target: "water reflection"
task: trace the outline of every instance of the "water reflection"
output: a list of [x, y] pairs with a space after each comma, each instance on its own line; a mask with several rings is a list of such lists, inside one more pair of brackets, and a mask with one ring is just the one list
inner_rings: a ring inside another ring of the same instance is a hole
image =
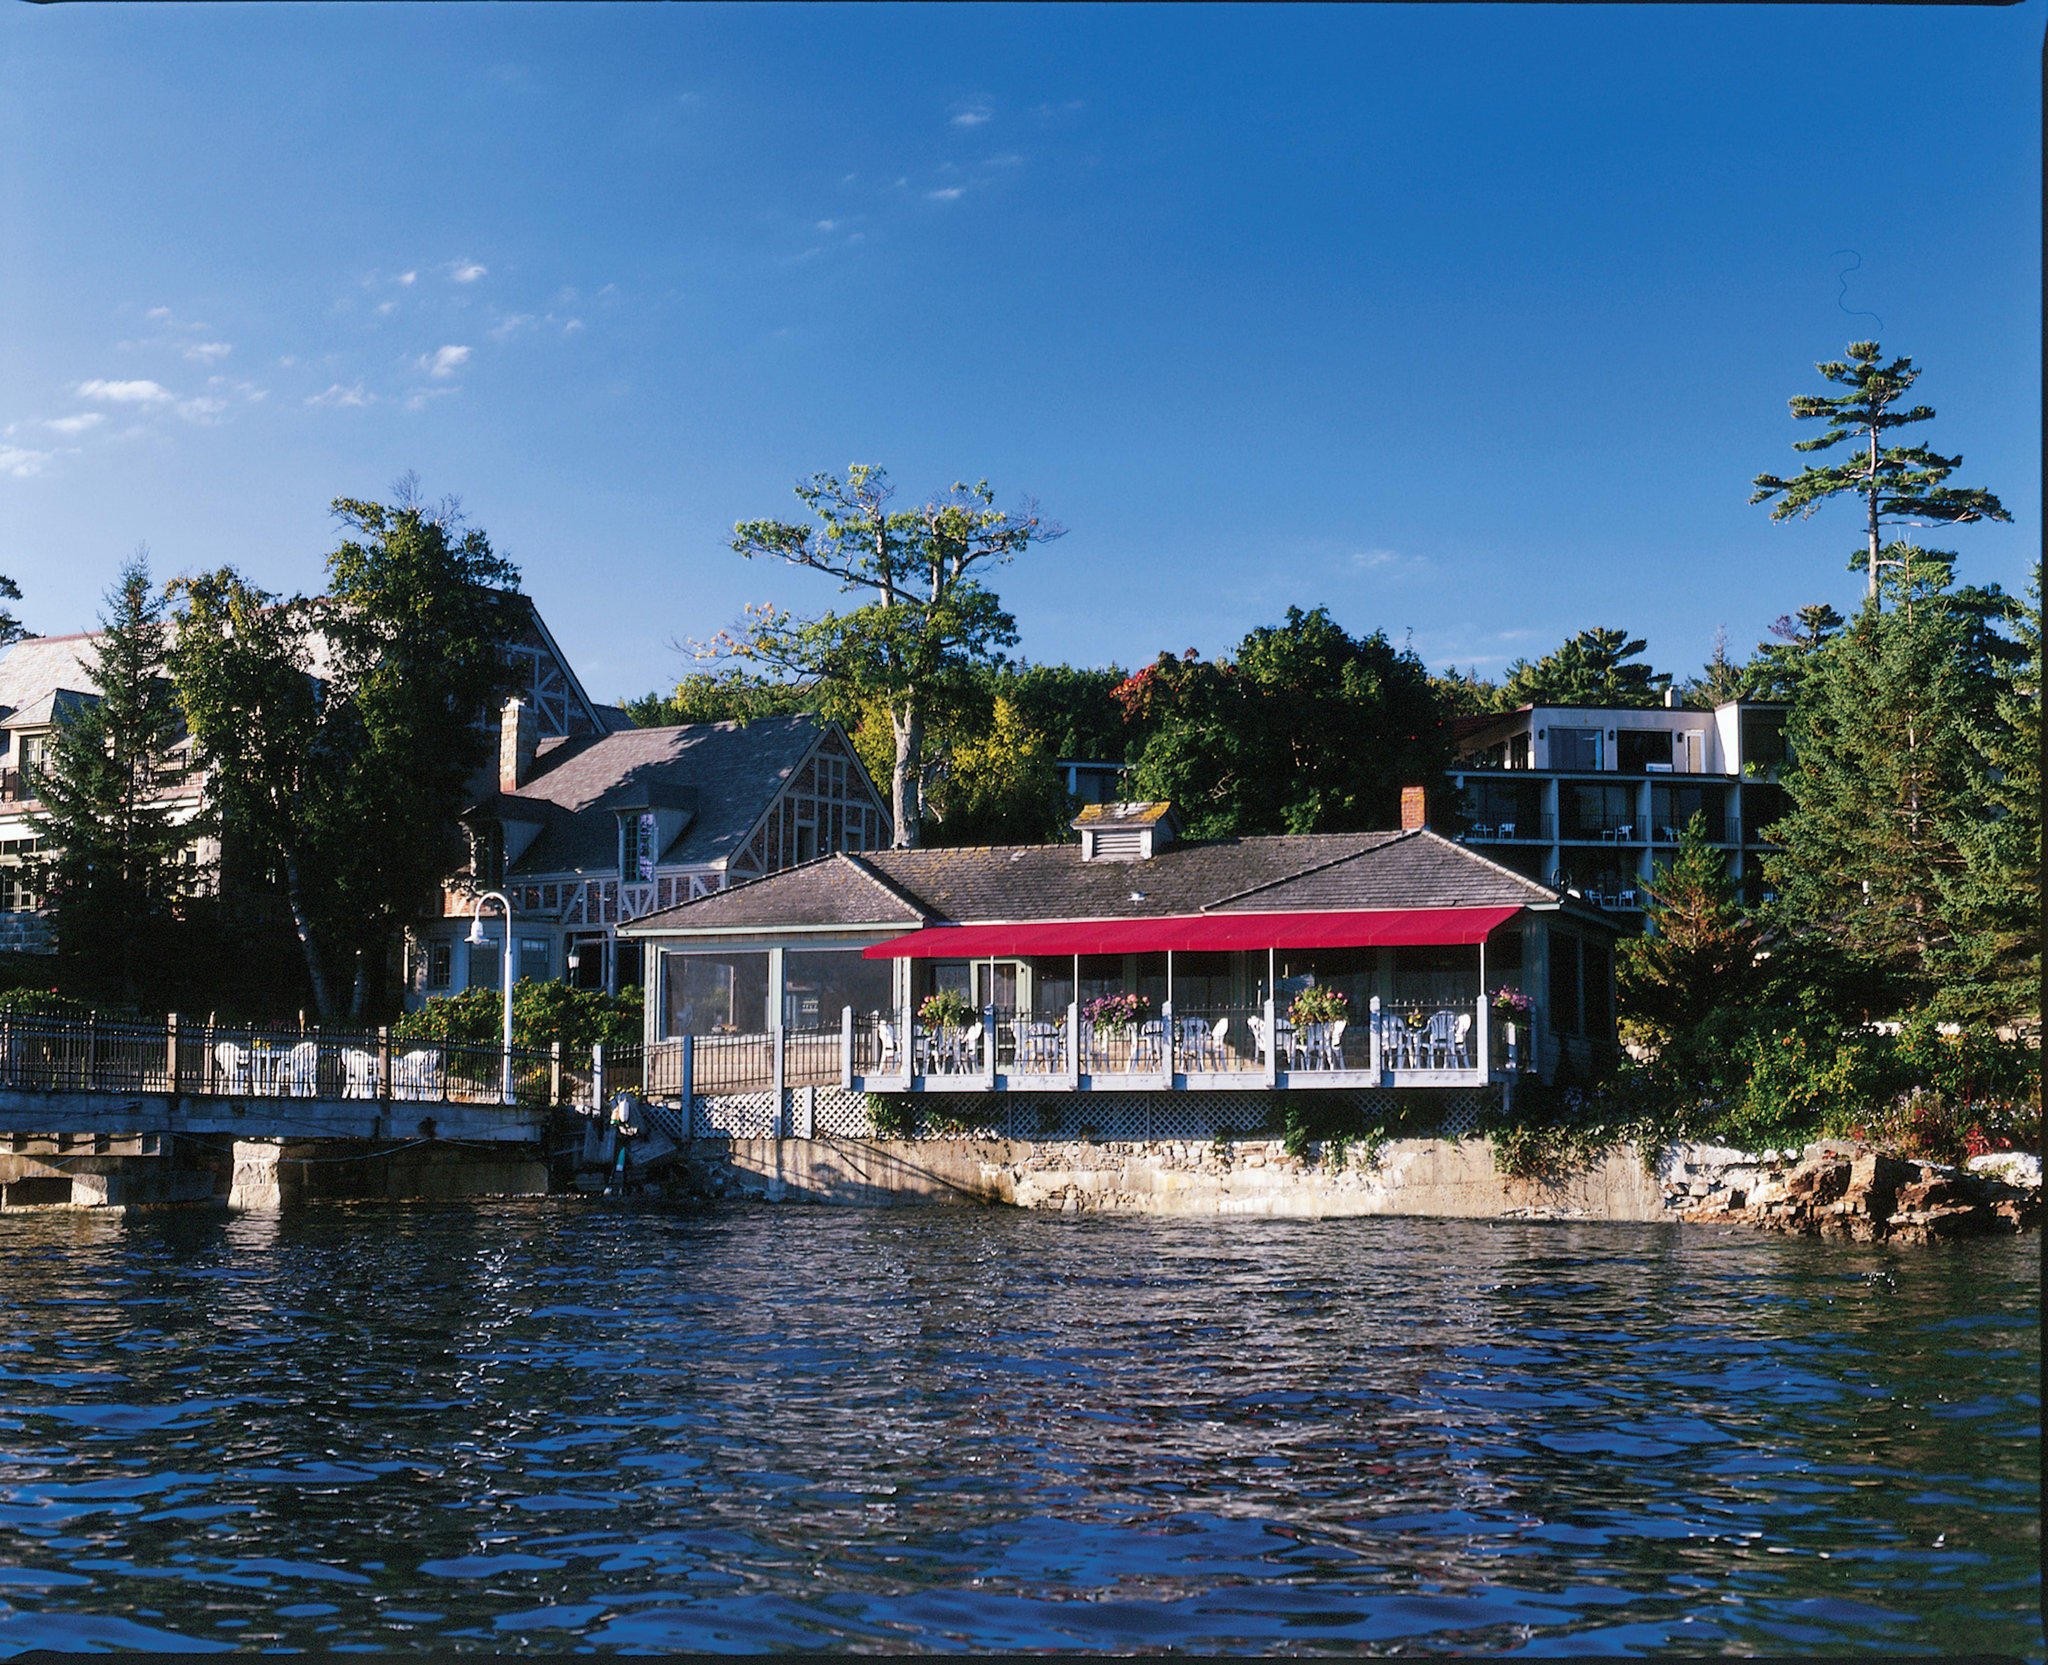
[[993, 1211], [738, 1210], [692, 1214], [533, 1204], [330, 1207], [279, 1218], [0, 1217], [0, 1647], [620, 1648], [1455, 1650], [1996, 1650], [2037, 1656], [2038, 1259], [2031, 1241], [1915, 1253], [1638, 1227], [1472, 1222], [1071, 1222]]

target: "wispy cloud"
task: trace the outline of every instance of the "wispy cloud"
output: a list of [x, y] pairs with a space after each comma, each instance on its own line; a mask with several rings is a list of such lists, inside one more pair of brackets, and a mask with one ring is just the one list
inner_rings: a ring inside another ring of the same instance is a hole
[[958, 186], [949, 186], [925, 192], [926, 200], [937, 201], [953, 201], [963, 197], [966, 188]]
[[993, 110], [985, 104], [975, 104], [963, 108], [952, 116], [951, 124], [957, 127], [969, 129], [984, 125], [992, 119]]
[[176, 406], [176, 414], [186, 421], [202, 425], [214, 425], [228, 406], [226, 401], [215, 397], [199, 396], [179, 402]]
[[42, 425], [57, 433], [68, 436], [76, 436], [104, 423], [106, 419], [104, 413], [88, 412], [67, 417], [48, 420]]
[[495, 340], [504, 341], [535, 325], [538, 321], [533, 314], [516, 313], [506, 315], [490, 328], [488, 332]]
[[1427, 556], [1411, 556], [1385, 547], [1374, 547], [1352, 553], [1350, 559], [1352, 565], [1362, 570], [1375, 572], [1384, 577], [1400, 577], [1420, 574], [1433, 569], [1433, 563]]
[[232, 345], [226, 342], [213, 341], [191, 344], [184, 349], [184, 355], [187, 359], [204, 363], [211, 363], [223, 358], [232, 352]]
[[374, 395], [367, 393], [360, 381], [348, 387], [336, 382], [322, 393], [307, 397], [305, 403], [310, 406], [350, 408], [364, 407], [374, 402]]
[[76, 390], [79, 396], [111, 403], [129, 405], [154, 405], [174, 402], [175, 395], [153, 380], [115, 381], [96, 379], [79, 384]]
[[0, 445], [0, 472], [16, 478], [28, 478], [40, 473], [56, 453], [49, 451], [38, 451], [16, 446]]
[[409, 270], [398, 275], [395, 281], [402, 285], [410, 286], [415, 283], [418, 275], [416, 270]]
[[472, 284], [487, 275], [488, 268], [481, 263], [469, 262], [458, 262], [451, 267], [449, 275], [452, 281], [459, 284]]
[[448, 378], [472, 356], [472, 348], [465, 345], [444, 345], [433, 354], [420, 360], [421, 367], [436, 378]]
[[449, 386], [419, 387], [410, 390], [405, 402], [405, 410], [417, 412], [426, 409], [433, 399], [455, 393], [458, 389]]

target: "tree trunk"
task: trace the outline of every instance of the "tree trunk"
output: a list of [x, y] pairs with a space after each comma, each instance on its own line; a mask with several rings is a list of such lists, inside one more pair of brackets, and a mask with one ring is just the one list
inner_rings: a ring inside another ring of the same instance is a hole
[[894, 848], [919, 848], [921, 843], [921, 760], [923, 736], [922, 713], [914, 701], [890, 711], [895, 748], [891, 779], [894, 826]]
[[1874, 427], [1871, 431], [1870, 449], [1868, 507], [1868, 572], [1867, 599], [1875, 600], [1878, 593], [1878, 571], [1880, 552], [1880, 529], [1877, 431]]
[[325, 1024], [334, 1023], [337, 1015], [304, 904], [298, 859], [295, 855], [287, 855], [285, 861], [286, 890], [288, 903], [321, 1020]]

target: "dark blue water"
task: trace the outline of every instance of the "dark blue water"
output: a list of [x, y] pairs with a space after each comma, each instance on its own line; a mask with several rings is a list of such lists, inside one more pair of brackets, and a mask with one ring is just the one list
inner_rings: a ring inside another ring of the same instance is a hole
[[561, 1202], [320, 1208], [281, 1218], [0, 1216], [0, 1655], [30, 1648], [638, 1650], [795, 1648], [1634, 1652], [2004, 1651], [2038, 1658], [2038, 1243], [2032, 1238], [1909, 1253], [1662, 1227], [1430, 1221], [1073, 1223], [1003, 1211], [755, 1209], [690, 1214]]

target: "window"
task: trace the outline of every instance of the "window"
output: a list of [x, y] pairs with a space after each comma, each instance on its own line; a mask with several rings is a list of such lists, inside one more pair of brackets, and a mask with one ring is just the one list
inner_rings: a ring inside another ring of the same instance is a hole
[[1740, 736], [1743, 770], [1747, 773], [1777, 769], [1787, 760], [1787, 747], [1785, 739], [1785, 713], [1781, 711], [1743, 711], [1740, 715]]
[[1595, 771], [1603, 768], [1602, 749], [1603, 731], [1597, 728], [1564, 728], [1552, 727], [1549, 732], [1549, 760], [1551, 769], [1571, 771]]
[[1668, 765], [1672, 762], [1673, 748], [1671, 733], [1662, 729], [1643, 730], [1623, 728], [1617, 731], [1617, 764], [1620, 771], [1635, 774], [1644, 773], [1648, 764]]
[[492, 821], [484, 827], [474, 836], [472, 857], [475, 874], [481, 887], [488, 890], [502, 888], [504, 873], [504, 834], [501, 824]]
[[790, 1029], [837, 1029], [844, 1009], [850, 1005], [857, 1015], [880, 1014], [885, 1017], [893, 1010], [894, 962], [867, 959], [857, 950], [787, 951], [784, 964], [784, 1027]]
[[1552, 1026], [1559, 1035], [1576, 1035], [1583, 1032], [1582, 1024], [1580, 942], [1578, 938], [1561, 934], [1551, 936], [1550, 991]]
[[0, 842], [0, 912], [31, 912], [38, 906], [38, 900], [32, 888], [33, 866], [40, 839], [13, 839]]
[[766, 952], [708, 953], [668, 951], [663, 954], [664, 1035], [668, 1037], [730, 1033], [760, 1034], [767, 1030], [768, 956]]
[[548, 981], [552, 973], [552, 944], [548, 938], [520, 938], [517, 949], [517, 979], [538, 982]]
[[432, 988], [445, 988], [449, 986], [452, 974], [452, 944], [444, 939], [427, 943], [424, 959], [426, 975], [426, 986]]
[[659, 852], [656, 815], [650, 810], [636, 813], [626, 824], [623, 878], [629, 882], [648, 882], [653, 880]]

